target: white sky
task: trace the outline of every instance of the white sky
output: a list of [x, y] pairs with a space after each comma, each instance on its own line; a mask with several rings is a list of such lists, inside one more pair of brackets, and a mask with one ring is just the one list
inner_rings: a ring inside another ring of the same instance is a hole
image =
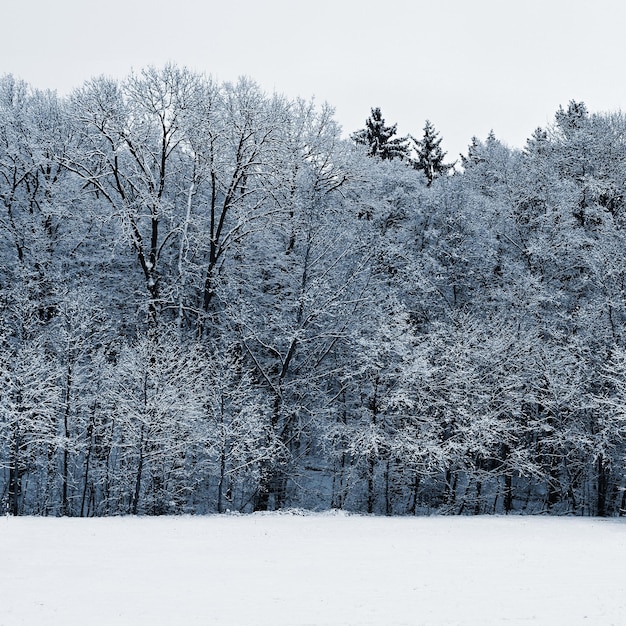
[[122, 78], [134, 69], [171, 62], [227, 80], [249, 75], [265, 90], [330, 102], [346, 134], [363, 126], [372, 106], [380, 106], [387, 123], [398, 123], [398, 133], [421, 136], [424, 120], [430, 118], [443, 137], [443, 144], [451, 160], [467, 148], [473, 134], [484, 140], [491, 128], [502, 141], [520, 147], [536, 127], [550, 122], [559, 104], [567, 105], [570, 99], [583, 100], [591, 111], [612, 111], [626, 107], [626, 85], [621, 66], [626, 58], [625, 5], [621, 0], [517, 0], [312, 0], [104, 0], [6, 0], [2, 10], [3, 31], [0, 40], [0, 74], [11, 73], [40, 88], [55, 88], [63, 95], [90, 77], [103, 74]]

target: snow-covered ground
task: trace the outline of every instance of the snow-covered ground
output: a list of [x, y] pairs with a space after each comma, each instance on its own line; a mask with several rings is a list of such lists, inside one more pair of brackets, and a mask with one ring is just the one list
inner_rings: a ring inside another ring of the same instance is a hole
[[0, 626], [147, 625], [259, 625], [377, 625], [498, 624], [587, 625], [626, 624], [626, 524], [618, 520], [531, 517], [393, 518], [335, 515], [280, 515], [88, 519], [0, 518]]

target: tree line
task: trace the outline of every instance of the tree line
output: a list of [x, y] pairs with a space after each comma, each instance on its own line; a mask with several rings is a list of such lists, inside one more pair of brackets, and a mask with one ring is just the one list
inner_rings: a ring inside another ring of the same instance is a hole
[[626, 511], [625, 442], [626, 352], [624, 348], [626, 120], [621, 113], [593, 114], [577, 101], [557, 111], [552, 125], [535, 130], [522, 151], [508, 148], [491, 133], [485, 140], [473, 139], [457, 167], [446, 163], [437, 130], [427, 121], [422, 139], [398, 138], [375, 108], [365, 127], [344, 141], [330, 107], [266, 94], [249, 78], [226, 84], [172, 65], [145, 69], [121, 81], [96, 77], [63, 99], [6, 75], [0, 82], [0, 497], [8, 514], [91, 516], [269, 510], [287, 507], [336, 508], [383, 514], [530, 512], [619, 515]]

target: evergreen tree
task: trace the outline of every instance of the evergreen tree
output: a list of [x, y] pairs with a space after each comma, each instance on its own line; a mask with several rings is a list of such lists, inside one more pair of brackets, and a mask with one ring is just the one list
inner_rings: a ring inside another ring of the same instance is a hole
[[423, 171], [427, 178], [429, 187], [436, 178], [448, 173], [454, 167], [454, 163], [450, 164], [445, 164], [444, 159], [447, 153], [443, 152], [440, 145], [442, 140], [431, 121], [427, 120], [425, 124], [423, 137], [420, 141], [412, 137], [416, 154], [413, 163], [414, 168]]
[[366, 128], [358, 130], [351, 135], [352, 140], [361, 145], [368, 146], [368, 156], [377, 156], [384, 160], [391, 160], [395, 158], [403, 159], [408, 157], [409, 147], [408, 139], [404, 137], [394, 137], [397, 129], [397, 124], [390, 126], [386, 126], [379, 107], [371, 108], [371, 115], [366, 121]]
[[584, 102], [577, 102], [571, 99], [566, 112], [561, 105], [555, 116], [557, 126], [566, 138], [570, 138], [585, 125], [589, 118], [588, 110]]

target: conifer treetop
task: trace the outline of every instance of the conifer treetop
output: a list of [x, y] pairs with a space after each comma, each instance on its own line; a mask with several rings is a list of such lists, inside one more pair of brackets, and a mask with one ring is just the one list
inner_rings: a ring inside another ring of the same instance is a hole
[[368, 147], [368, 156], [375, 156], [385, 160], [391, 160], [395, 158], [403, 159], [408, 157], [409, 147], [409, 143], [407, 137], [394, 137], [397, 131], [397, 123], [387, 127], [379, 107], [371, 108], [371, 116], [365, 120], [366, 127], [355, 132], [351, 135], [351, 139], [357, 143]]
[[423, 130], [423, 135], [421, 141], [409, 136], [412, 141], [415, 153], [412, 163], [414, 168], [423, 171], [428, 181], [429, 187], [435, 179], [447, 174], [454, 166], [454, 163], [450, 164], [443, 163], [447, 153], [442, 150], [441, 145], [442, 139], [430, 120], [426, 120]]

